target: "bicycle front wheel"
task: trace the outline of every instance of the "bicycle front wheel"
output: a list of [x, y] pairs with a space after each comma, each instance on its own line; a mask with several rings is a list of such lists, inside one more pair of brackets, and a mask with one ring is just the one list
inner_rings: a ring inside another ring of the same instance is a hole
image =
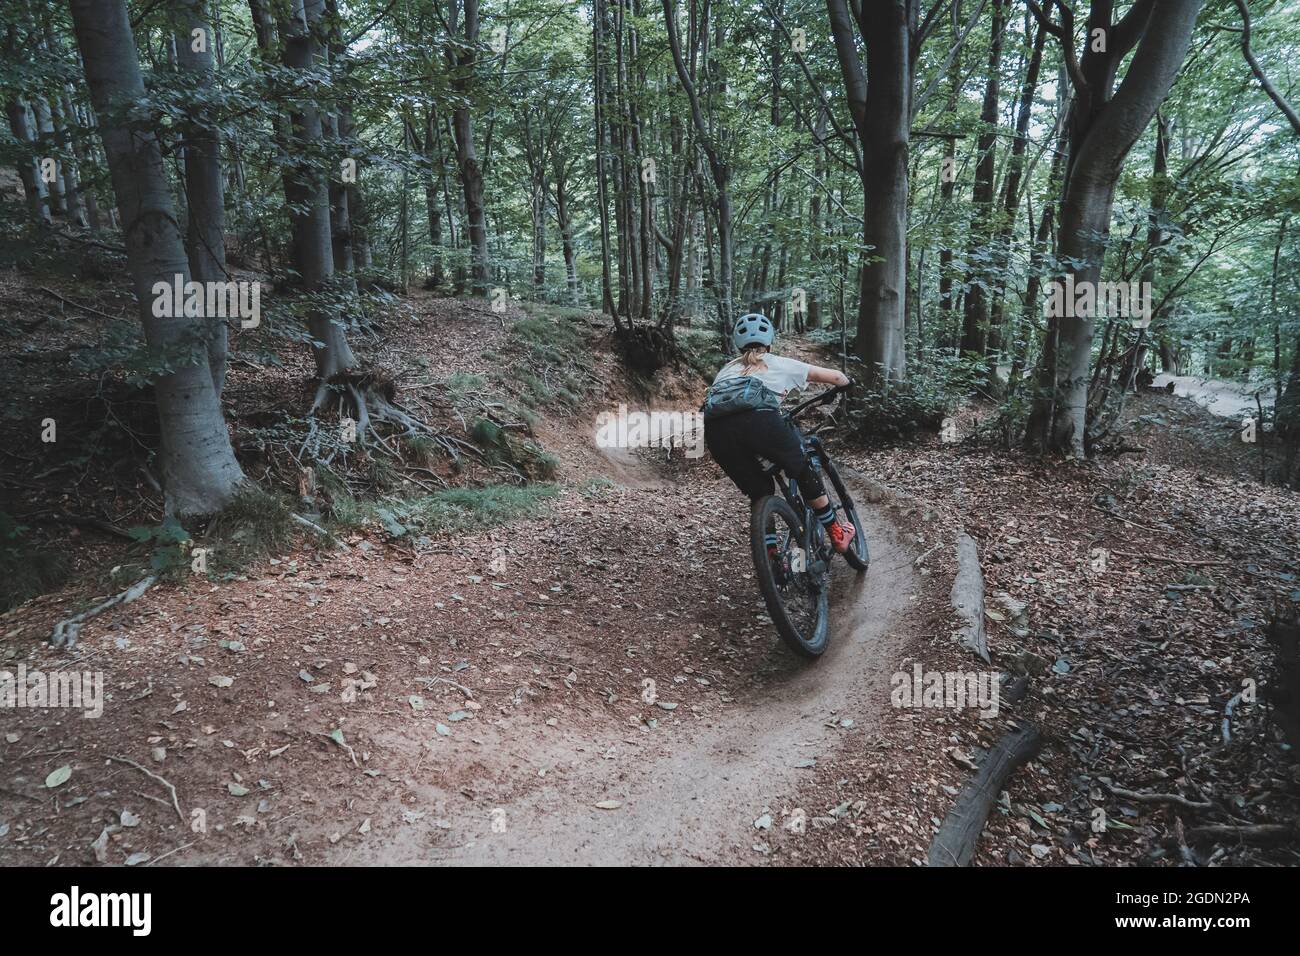
[[855, 505], [844, 484], [842, 479], [829, 456], [823, 456], [823, 469], [830, 482], [832, 504], [837, 506], [843, 518], [852, 524], [856, 532], [855, 536], [844, 556], [849, 565], [860, 573], [868, 569], [870, 558], [864, 530]]

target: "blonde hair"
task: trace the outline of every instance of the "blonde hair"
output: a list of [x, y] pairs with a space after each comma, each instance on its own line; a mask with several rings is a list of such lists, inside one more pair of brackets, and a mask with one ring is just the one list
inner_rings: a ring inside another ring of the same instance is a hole
[[743, 370], [748, 371], [758, 367], [764, 365], [764, 355], [770, 351], [769, 347], [758, 345], [752, 345], [743, 349], [740, 355], [740, 361]]

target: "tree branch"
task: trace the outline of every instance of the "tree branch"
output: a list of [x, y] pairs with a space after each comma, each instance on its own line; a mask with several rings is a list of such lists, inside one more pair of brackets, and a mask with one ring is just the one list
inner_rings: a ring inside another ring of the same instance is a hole
[[1261, 66], [1253, 54], [1250, 44], [1251, 32], [1251, 19], [1245, 0], [1234, 0], [1243, 21], [1242, 40], [1241, 44], [1244, 57], [1264, 91], [1286, 117], [1296, 135], [1300, 137], [1300, 116], [1285, 97], [1276, 89], [1263, 71]]
[[1060, 25], [1056, 24], [1035, 0], [1026, 0], [1028, 7], [1038, 21], [1048, 33], [1056, 37], [1061, 45], [1067, 70], [1077, 93], [1082, 96], [1088, 93], [1089, 87], [1081, 68], [1077, 53], [1074, 46], [1074, 16], [1069, 7], [1059, 0], [1054, 0], [1055, 5], [1061, 10], [1062, 21]]

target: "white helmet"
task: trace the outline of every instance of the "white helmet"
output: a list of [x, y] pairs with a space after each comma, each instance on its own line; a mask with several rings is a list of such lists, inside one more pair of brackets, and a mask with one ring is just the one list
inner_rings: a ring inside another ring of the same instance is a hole
[[775, 328], [771, 320], [761, 313], [748, 313], [739, 317], [733, 328], [733, 344], [738, 351], [743, 350], [746, 346], [755, 344], [770, 347], [775, 339]]

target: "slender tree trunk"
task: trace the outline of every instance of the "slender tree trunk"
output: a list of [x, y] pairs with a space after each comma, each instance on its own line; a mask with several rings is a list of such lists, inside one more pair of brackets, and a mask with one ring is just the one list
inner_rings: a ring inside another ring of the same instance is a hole
[[620, 321], [613, 293], [613, 280], [611, 262], [611, 241], [609, 215], [608, 141], [607, 56], [605, 46], [607, 15], [605, 0], [593, 0], [593, 11], [594, 87], [593, 96], [594, 108], [595, 158], [602, 272], [601, 279], [601, 310], [614, 317], [616, 324]]
[[[87, 183], [94, 178], [93, 150], [88, 151], [79, 139], [80, 129], [72, 135], [72, 149], [78, 165], [78, 175], [79, 195], [84, 205], [87, 226], [93, 232], [98, 232], [102, 225], [99, 210], [98, 201], [93, 188], [88, 188]], [[66, 88], [61, 95], [64, 116], [68, 118], [70, 126], [79, 127], [81, 122]]]
[[[129, 267], [139, 304], [147, 344], [155, 357], [169, 356], [203, 331], [186, 317], [161, 318], [154, 315], [155, 283], [171, 288], [178, 274], [186, 281], [191, 278], [158, 142], [151, 132], [104, 123], [100, 129], [121, 217]], [[155, 392], [160, 419], [161, 467], [169, 512], [182, 517], [214, 514], [229, 502], [244, 478], [233, 452], [205, 354], [196, 361], [156, 377]], [[127, 104], [143, 99], [145, 92], [125, 0], [70, 0], [73, 23], [92, 99], [100, 117], [116, 117]]]
[[[449, 49], [447, 54], [453, 68], [452, 88], [459, 95], [452, 116], [457, 160], [465, 202], [466, 218], [465, 228], [468, 235], [471, 257], [471, 292], [477, 296], [486, 296], [488, 291], [489, 263], [483, 177], [474, 141], [472, 109], [467, 99], [471, 92], [477, 59], [477, 47], [480, 24], [478, 0], [463, 0], [463, 27], [460, 31], [459, 53]], [[457, 0], [451, 0], [452, 16], [448, 21], [456, 33]]]
[[[342, 175], [341, 162], [350, 150], [351, 132], [351, 114], [346, 99], [337, 112], [322, 117], [323, 135], [333, 144], [332, 157], [329, 163], [328, 188], [331, 228], [331, 250], [334, 274], [351, 301], [358, 291], [355, 276], [356, 266], [350, 204], [350, 191]], [[340, 30], [336, 0], [327, 0], [326, 9], [329, 24], [326, 48], [329, 60], [334, 65], [342, 63], [345, 78], [350, 70]], [[351, 323], [356, 324], [355, 311]]]
[[[935, 340], [949, 347], [955, 328], [956, 297], [953, 290], [953, 260], [954, 254], [952, 232], [953, 199], [957, 179], [956, 150], [957, 135], [945, 137], [941, 173], [940, 198], [944, 223], [943, 230], [944, 241], [939, 252], [938, 270], [939, 274], [938, 294], [940, 332]], [[949, 63], [947, 112], [955, 116], [961, 87], [961, 65], [963, 48], [957, 50]], [[951, 16], [954, 36], [959, 28], [960, 13], [955, 6]]]
[[998, 282], [990, 308], [988, 351], [991, 357], [991, 384], [996, 381], [996, 365], [1004, 346], [1004, 322], [1006, 293], [1011, 271], [1010, 255], [1014, 233], [1016, 211], [1020, 204], [1029, 125], [1041, 67], [1047, 31], [1040, 24], [1037, 29], [1019, 97], [1015, 133], [1003, 188], [1003, 205], [996, 242], [996, 266], [998, 270]]
[[662, 0], [670, 48], [679, 80], [687, 96], [698, 143], [705, 153], [712, 177], [715, 192], [714, 203], [718, 257], [718, 268], [714, 278], [720, 346], [726, 355], [732, 351], [731, 337], [728, 333], [734, 314], [732, 298], [733, 286], [733, 229], [730, 190], [731, 168], [718, 143], [718, 130], [705, 122], [698, 93], [683, 56], [677, 26], [675, 0]]
[[[973, 263], [981, 262], [981, 246], [987, 254], [991, 236], [1000, 88], [1001, 47], [1005, 22], [1003, 0], [992, 0], [991, 33], [986, 82], [977, 141], [977, 161], [972, 196], [972, 224], [970, 232], [968, 259]], [[968, 273], [960, 352], [968, 358], [978, 359], [984, 356], [989, 320], [989, 301], [988, 286], [994, 278], [986, 266], [974, 265]]]
[[421, 152], [421, 177], [424, 189], [427, 222], [432, 251], [428, 288], [441, 289], [445, 283], [443, 256], [442, 218], [443, 210], [435, 170], [441, 170], [441, 151], [435, 136], [437, 125], [436, 115], [431, 108], [426, 108], [423, 136], [418, 136], [412, 129], [412, 136]]
[[[1020, 333], [1014, 337], [1012, 369], [1009, 378], [1009, 387], [1017, 387], [1029, 359], [1030, 349], [1041, 314], [1040, 294], [1044, 269], [1055, 219], [1056, 203], [1063, 175], [1066, 149], [1064, 133], [1072, 99], [1065, 72], [1059, 72], [1058, 89], [1063, 90], [1055, 125], [1050, 141], [1053, 152], [1046, 190], [1047, 199], [1044, 203], [1036, 230], [1031, 241], [1029, 272], [1023, 301]], [[1055, 329], [1044, 336], [1041, 368], [1055, 368]]]
[[[184, 160], [187, 214], [186, 252], [193, 280], [204, 283], [228, 281], [224, 243], [225, 226], [224, 189], [220, 159], [220, 139], [217, 130], [195, 123], [186, 123], [183, 130], [186, 147]], [[193, 73], [196, 88], [203, 91], [211, 90], [214, 67], [213, 32], [207, 17], [203, 0], [172, 0], [172, 15], [175, 23], [178, 67], [181, 71]], [[223, 390], [227, 364], [228, 330], [224, 319], [210, 315], [207, 319], [207, 354], [214, 390], [219, 398]]]
[[[51, 216], [46, 185], [42, 178], [38, 160], [35, 156], [20, 157], [16, 165], [28, 207], [29, 215], [33, 220], [47, 224], [51, 224]], [[28, 118], [27, 106], [19, 99], [15, 96], [7, 101], [6, 108], [11, 132], [17, 142], [34, 151], [34, 141]]]
[[[346, 202], [348, 214], [348, 230], [355, 269], [364, 272], [372, 268], [372, 252], [367, 211], [359, 184], [354, 182], [346, 184]], [[353, 139], [353, 116], [351, 103], [346, 103], [341, 106], [338, 118], [339, 139], [346, 143]]]
[[[32, 100], [36, 121], [38, 136], [38, 145], [42, 159], [57, 159], [54, 124], [48, 102], [43, 96], [34, 96]], [[48, 193], [51, 212], [58, 217], [67, 214], [67, 207], [63, 163], [59, 161], [56, 173], [48, 183]]]
[[560, 232], [565, 266], [567, 287], [571, 304], [576, 307], [581, 304], [577, 272], [572, 223], [568, 204], [567, 179], [566, 170], [563, 159], [557, 154], [554, 161], [553, 178], [555, 193], [555, 203], [557, 222]]
[[[1159, 277], [1158, 257], [1165, 240], [1164, 223], [1169, 185], [1167, 173], [1170, 125], [1166, 117], [1157, 113], [1157, 140], [1154, 152], [1150, 194], [1151, 207], [1148, 216], [1147, 243], [1147, 256], [1140, 281], [1153, 292]], [[1146, 358], [1148, 329], [1139, 330], [1138, 340], [1127, 353], [1121, 375], [1123, 393], [1134, 390], [1138, 371]], [[1150, 321], [1153, 326], [1160, 320], [1160, 316], [1152, 315]]]
[[[818, 119], [814, 127], [813, 143], [814, 183], [810, 197], [810, 237], [809, 256], [815, 281], [807, 291], [808, 299], [806, 326], [810, 329], [820, 328], [822, 324], [822, 285], [824, 268], [823, 242], [824, 234], [822, 204], [822, 190], [830, 191], [827, 182], [827, 147], [825, 141], [828, 118], [827, 109], [819, 106]], [[826, 214], [829, 220], [829, 201]]]
[[[58, 96], [51, 96], [48, 101], [55, 140], [59, 146], [59, 154], [58, 168], [66, 199], [66, 214], [69, 220], [84, 229], [88, 224], [79, 184], [78, 169], [75, 154], [70, 145], [67, 124]], [[50, 43], [50, 52], [54, 52]]]

